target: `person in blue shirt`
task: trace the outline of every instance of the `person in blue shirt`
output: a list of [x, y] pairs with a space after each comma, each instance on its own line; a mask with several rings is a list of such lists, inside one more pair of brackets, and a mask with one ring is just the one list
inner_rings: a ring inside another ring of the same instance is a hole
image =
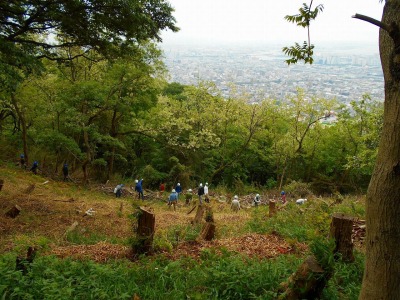
[[25, 158], [24, 154], [21, 154], [20, 157], [20, 164], [21, 168], [26, 169]]
[[64, 164], [62, 171], [64, 176], [64, 177], [63, 181], [67, 181], [69, 172], [68, 168], [68, 164]]
[[138, 199], [142, 198], [143, 201], [144, 199], [143, 189], [142, 185], [143, 179], [139, 180], [135, 180], [136, 185], [135, 187], [135, 191], [139, 192], [138, 193]]
[[178, 184], [177, 182], [176, 188], [175, 186], [175, 190], [178, 195], [178, 200], [179, 198], [179, 196], [182, 191], [182, 189], [179, 182]]
[[37, 171], [39, 167], [38, 166], [38, 162], [36, 161], [35, 160], [30, 170], [31, 171], [35, 174], [37, 174]]
[[178, 199], [178, 194], [174, 188], [169, 196], [168, 200], [168, 204], [169, 206], [173, 206], [175, 212], [176, 210], [176, 206]]

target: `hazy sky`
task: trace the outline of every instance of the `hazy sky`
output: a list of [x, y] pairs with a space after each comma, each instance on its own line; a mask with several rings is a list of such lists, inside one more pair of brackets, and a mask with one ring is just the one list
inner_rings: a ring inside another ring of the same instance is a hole
[[[284, 20], [284, 16], [297, 14], [299, 8], [306, 0], [182, 0], [169, 0], [175, 11], [174, 15], [181, 30], [177, 33], [165, 32], [162, 36], [165, 44], [186, 42], [195, 43], [257, 43], [274, 42], [283, 43], [287, 41], [301, 43], [308, 38], [306, 30]], [[356, 13], [367, 15], [376, 19], [381, 20], [383, 5], [379, 0], [314, 0], [313, 8], [318, 4], [324, 4], [324, 11], [311, 25], [311, 42], [315, 44], [329, 41], [342, 42], [372, 42], [378, 44], [378, 27], [350, 17]]]

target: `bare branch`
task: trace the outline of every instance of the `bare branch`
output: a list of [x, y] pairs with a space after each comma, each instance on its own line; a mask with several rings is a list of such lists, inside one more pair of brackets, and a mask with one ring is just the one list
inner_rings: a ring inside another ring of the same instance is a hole
[[357, 13], [351, 17], [354, 18], [362, 20], [377, 26], [381, 28], [389, 33], [391, 32], [392, 28], [388, 25], [370, 17], [361, 14], [357, 14]]

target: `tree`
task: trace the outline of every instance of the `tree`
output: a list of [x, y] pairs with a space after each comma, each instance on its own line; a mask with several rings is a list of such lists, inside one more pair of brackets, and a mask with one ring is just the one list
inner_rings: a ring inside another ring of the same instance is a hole
[[400, 0], [385, 0], [381, 22], [366, 16], [357, 14], [353, 17], [380, 27], [379, 40], [380, 55], [384, 78], [384, 84], [385, 96], [383, 125], [376, 162], [367, 193], [366, 210], [366, 225], [368, 229], [366, 239], [366, 261], [362, 287], [359, 299], [363, 300], [386, 299], [398, 299], [400, 292], [399, 280], [400, 276], [400, 232], [400, 202], [399, 198], [400, 192], [400, 13]]
[[86, 57], [87, 52], [93, 50], [105, 56], [117, 55], [125, 51], [126, 46], [139, 43], [149, 39], [161, 40], [159, 32], [165, 29], [176, 31], [175, 20], [172, 15], [173, 9], [166, 0], [112, 0], [108, 1], [96, 0], [79, 1], [61, 0], [48, 1], [44, 0], [31, 1], [25, 0], [2, 1], [0, 5], [0, 67], [3, 71], [0, 76], [0, 84], [12, 87], [15, 81], [22, 80], [21, 71], [29, 73], [42, 67], [40, 59], [63, 60], [72, 60], [75, 56], [62, 56], [55, 49], [76, 46], [86, 50], [76, 55]]

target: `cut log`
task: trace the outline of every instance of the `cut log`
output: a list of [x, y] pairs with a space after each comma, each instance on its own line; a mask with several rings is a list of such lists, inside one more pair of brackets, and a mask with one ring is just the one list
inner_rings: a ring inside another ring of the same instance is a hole
[[35, 188], [35, 184], [32, 184], [30, 185], [26, 188], [24, 193], [29, 194], [31, 194]]
[[143, 207], [139, 207], [138, 220], [138, 224], [136, 232], [137, 236], [136, 244], [134, 242], [133, 249], [136, 254], [145, 254], [152, 253], [153, 249], [153, 241], [155, 230], [155, 214]]
[[22, 210], [20, 206], [16, 205], [15, 206], [10, 209], [10, 210], [5, 213], [5, 216], [12, 218], [16, 218], [19, 214], [21, 211]]
[[197, 206], [195, 204], [187, 214], [189, 214], [194, 211]]
[[276, 202], [274, 200], [270, 200], [269, 203], [269, 217], [271, 217], [275, 215], [276, 213]]
[[342, 260], [348, 262], [353, 262], [354, 260], [352, 234], [354, 217], [346, 215], [342, 213], [335, 213], [332, 217], [332, 221], [330, 227], [330, 237], [335, 240], [335, 247], [334, 252], [336, 259], [340, 255], [342, 256]]
[[203, 228], [201, 234], [201, 238], [207, 241], [212, 241], [210, 240], [214, 239], [216, 226], [215, 225], [215, 224], [211, 222], [207, 222]]
[[2, 189], [4, 184], [4, 180], [0, 179], [0, 192]]
[[193, 223], [194, 225], [199, 224], [200, 224], [204, 214], [205, 208], [204, 206], [198, 206], [198, 208], [196, 212], [195, 219], [194, 217]]
[[332, 274], [327, 274], [322, 268], [319, 264], [317, 260], [314, 256], [310, 256], [306, 258], [306, 259], [295, 273], [290, 276], [287, 282], [281, 284], [280, 288], [283, 292], [278, 299], [283, 300], [313, 299], [319, 299], [324, 288], [327, 282]]

